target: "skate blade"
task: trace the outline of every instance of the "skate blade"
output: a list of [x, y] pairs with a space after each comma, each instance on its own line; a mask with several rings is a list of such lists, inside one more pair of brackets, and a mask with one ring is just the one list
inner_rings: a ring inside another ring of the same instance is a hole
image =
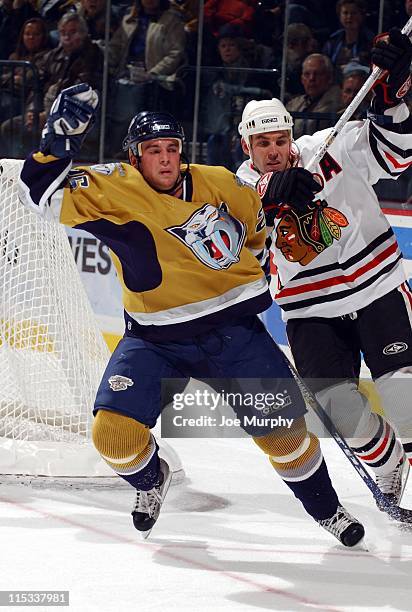
[[144, 540], [148, 539], [153, 528], [149, 529], [151, 530], [144, 531], [140, 531], [141, 538]]
[[[162, 503], [159, 512], [159, 516], [167, 493], [171, 482], [172, 476], [172, 472], [167, 464], [161, 459], [160, 460], [161, 463], [166, 466], [166, 471], [164, 471], [165, 477], [162, 490]], [[155, 523], [152, 528], [146, 531], [140, 531], [141, 536], [143, 540], [147, 540], [156, 524], [158, 519], [157, 519]]]
[[410, 468], [410, 464], [408, 459], [406, 457], [404, 461], [404, 466], [402, 472], [402, 479], [400, 496], [398, 501], [398, 505], [400, 505], [402, 499], [405, 492], [406, 486], [407, 485]]

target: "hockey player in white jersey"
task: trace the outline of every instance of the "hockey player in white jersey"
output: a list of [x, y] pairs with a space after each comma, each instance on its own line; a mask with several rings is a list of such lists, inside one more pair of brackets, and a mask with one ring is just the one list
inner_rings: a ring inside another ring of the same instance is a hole
[[[410, 390], [412, 382], [412, 298], [395, 235], [380, 207], [372, 187], [379, 179], [395, 179], [412, 164], [411, 133], [412, 122], [404, 98], [410, 86], [411, 41], [394, 28], [385, 38], [376, 43], [372, 51], [373, 62], [385, 70], [383, 77], [376, 85], [367, 120], [348, 122], [312, 173], [303, 169], [327, 137], [328, 129], [293, 141], [292, 134], [293, 119], [279, 100], [251, 101], [246, 105], [239, 128], [244, 152], [250, 156], [237, 171], [238, 177], [249, 184], [256, 184], [262, 200], [268, 226], [272, 226], [271, 245], [277, 270], [277, 286], [274, 297], [281, 308], [293, 357], [299, 373], [307, 382], [355, 452], [375, 473], [377, 483], [390, 502], [399, 503], [412, 459], [412, 403]], [[370, 370], [382, 402], [387, 420], [373, 413], [367, 400], [358, 390], [361, 351]], [[402, 446], [388, 420], [394, 425]]]

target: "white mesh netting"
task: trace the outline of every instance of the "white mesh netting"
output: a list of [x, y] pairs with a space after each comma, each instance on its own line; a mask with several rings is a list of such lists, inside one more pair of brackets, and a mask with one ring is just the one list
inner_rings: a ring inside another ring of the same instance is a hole
[[[3, 482], [6, 474], [69, 478], [94, 479], [104, 486], [123, 482], [120, 478], [116, 478], [94, 450], [90, 441], [93, 402], [100, 379], [110, 354], [98, 326], [80, 278], [64, 228], [57, 223], [43, 219], [23, 207], [18, 198], [17, 187], [18, 178], [23, 162], [16, 160], [0, 160], [0, 466]], [[181, 467], [177, 455], [168, 447], [171, 452], [172, 469], [178, 472]]]

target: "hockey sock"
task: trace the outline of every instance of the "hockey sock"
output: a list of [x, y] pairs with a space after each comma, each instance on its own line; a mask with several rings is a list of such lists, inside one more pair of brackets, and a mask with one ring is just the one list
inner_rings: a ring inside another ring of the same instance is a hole
[[403, 455], [403, 449], [401, 444], [396, 438], [395, 432], [389, 423], [383, 419], [379, 414], [372, 413], [369, 418], [365, 432], [355, 439], [348, 440], [349, 444], [356, 455], [363, 461], [378, 475], [384, 475], [389, 473], [394, 470]]
[[323, 520], [331, 517], [335, 514], [340, 503], [329, 476], [326, 464], [320, 451], [321, 459], [321, 464], [313, 474], [303, 480], [295, 481], [284, 480], [287, 485], [293, 492], [295, 497], [299, 499], [307, 512], [316, 520]]
[[307, 431], [304, 418], [297, 419], [289, 430], [275, 430], [266, 436], [253, 439], [256, 443], [269, 457], [271, 464], [294, 494], [301, 502], [307, 512], [316, 520], [323, 520], [334, 515], [339, 504], [338, 498], [330, 480], [326, 465], [323, 458], [318, 438], [311, 433]]
[[97, 413], [93, 425], [92, 434], [94, 445], [107, 464], [121, 477], [128, 482], [135, 488], [141, 490], [148, 490], [158, 483], [160, 468], [158, 453], [158, 446], [148, 427], [133, 419], [111, 411], [100, 409]]
[[403, 443], [403, 447], [406, 454], [406, 456], [408, 460], [412, 467], [412, 441], [406, 441], [404, 442]]

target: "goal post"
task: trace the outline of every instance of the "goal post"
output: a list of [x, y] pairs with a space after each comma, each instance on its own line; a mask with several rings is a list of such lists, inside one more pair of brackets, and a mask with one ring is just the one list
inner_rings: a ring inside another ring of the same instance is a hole
[[[101, 459], [91, 443], [92, 408], [97, 388], [110, 354], [98, 325], [78, 272], [64, 227], [54, 221], [41, 218], [19, 202], [17, 184], [23, 162], [19, 160], [0, 160], [0, 461], [0, 482], [60, 483], [78, 486], [122, 486], [124, 482]], [[170, 446], [160, 439], [160, 453], [170, 464], [176, 481], [183, 478], [183, 470], [178, 456]]]

